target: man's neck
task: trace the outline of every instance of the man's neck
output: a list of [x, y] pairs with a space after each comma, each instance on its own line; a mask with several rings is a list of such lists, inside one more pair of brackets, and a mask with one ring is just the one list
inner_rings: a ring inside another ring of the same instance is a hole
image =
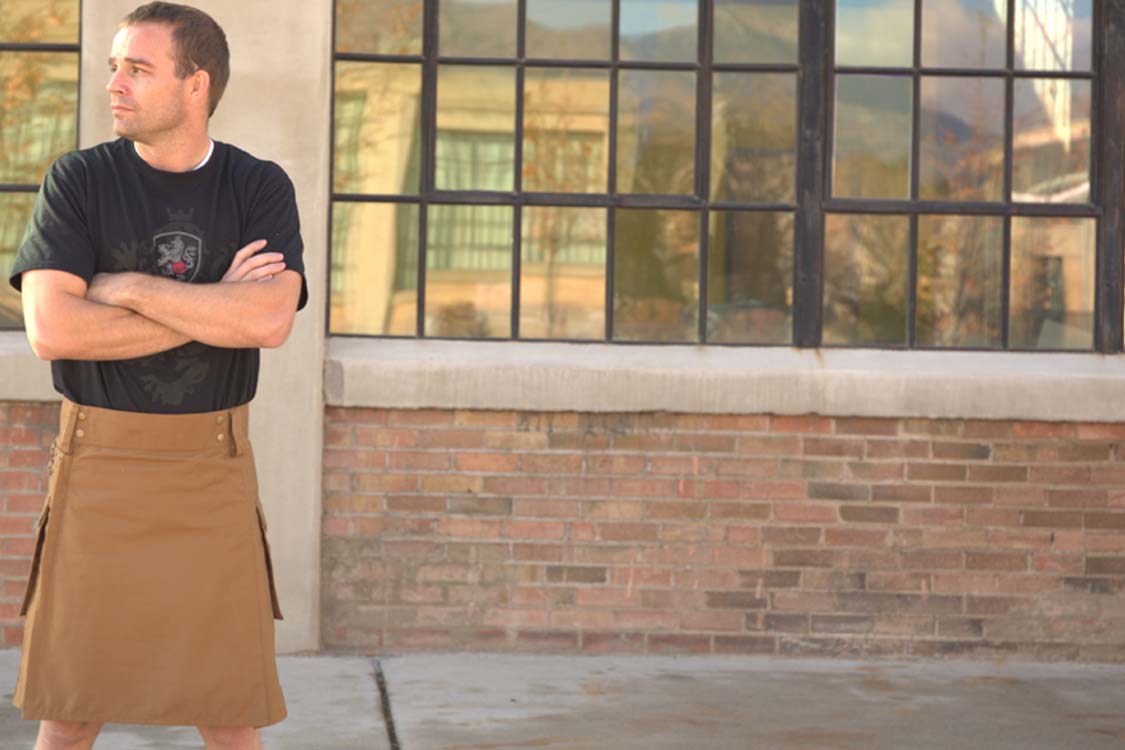
[[170, 172], [188, 172], [197, 167], [206, 157], [211, 147], [211, 140], [205, 131], [186, 140], [153, 144], [134, 141], [134, 146], [139, 156], [153, 168]]

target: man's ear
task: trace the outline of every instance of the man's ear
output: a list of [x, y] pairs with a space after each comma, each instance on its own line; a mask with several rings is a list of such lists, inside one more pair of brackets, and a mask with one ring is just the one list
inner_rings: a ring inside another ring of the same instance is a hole
[[210, 77], [208, 72], [202, 69], [198, 69], [191, 74], [190, 79], [189, 91], [193, 97], [201, 97], [205, 100], [208, 98], [210, 85]]

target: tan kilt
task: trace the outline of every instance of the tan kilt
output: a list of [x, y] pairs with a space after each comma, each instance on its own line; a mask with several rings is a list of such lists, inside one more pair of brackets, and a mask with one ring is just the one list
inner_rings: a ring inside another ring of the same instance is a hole
[[60, 413], [60, 433], [52, 445], [48, 490], [38, 525], [38, 536], [21, 613], [26, 616], [20, 667], [13, 699], [23, 718], [170, 725], [266, 726], [279, 722], [288, 715], [276, 670], [273, 620], [281, 619], [251, 446], [248, 441], [248, 407], [183, 415], [146, 414], [80, 406], [64, 398]]

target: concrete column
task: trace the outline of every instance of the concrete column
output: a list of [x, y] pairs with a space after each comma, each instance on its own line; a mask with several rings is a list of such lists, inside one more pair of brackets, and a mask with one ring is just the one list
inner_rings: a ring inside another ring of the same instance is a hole
[[[213, 0], [196, 0], [193, 4], [212, 15], [225, 30], [231, 50], [231, 80], [211, 122], [211, 136], [280, 164], [294, 181], [301, 220], [309, 303], [298, 315], [290, 338], [281, 349], [263, 351], [261, 379], [251, 412], [251, 439], [255, 446], [262, 502], [268, 518], [271, 548], [284, 620], [277, 623], [277, 648], [283, 654], [319, 648], [319, 590], [323, 416], [324, 323], [330, 129], [331, 43], [332, 2], [278, 3], [267, 0], [244, 0], [237, 5]], [[118, 21], [141, 0], [84, 0], [80, 141], [82, 148], [113, 138], [108, 108], [106, 61]]]

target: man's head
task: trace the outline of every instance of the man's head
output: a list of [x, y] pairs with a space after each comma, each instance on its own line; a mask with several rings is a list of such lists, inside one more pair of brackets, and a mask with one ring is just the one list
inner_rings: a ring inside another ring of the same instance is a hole
[[196, 8], [165, 2], [152, 2], [137, 8], [120, 22], [109, 60], [112, 77], [107, 87], [114, 105], [114, 131], [127, 137], [143, 135], [169, 129], [197, 113], [205, 113], [204, 121], [214, 112], [229, 79], [229, 51], [224, 32], [210, 16]]

